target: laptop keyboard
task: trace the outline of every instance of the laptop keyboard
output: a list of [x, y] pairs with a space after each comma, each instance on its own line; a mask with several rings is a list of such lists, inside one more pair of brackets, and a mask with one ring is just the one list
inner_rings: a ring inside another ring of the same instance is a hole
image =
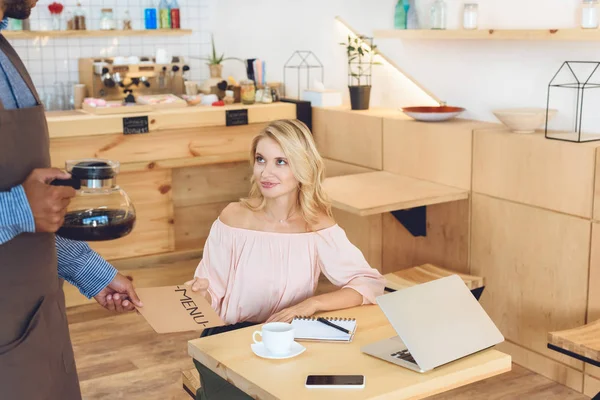
[[399, 359], [416, 364], [416, 362], [407, 348], [406, 350], [399, 351], [391, 354], [391, 356]]

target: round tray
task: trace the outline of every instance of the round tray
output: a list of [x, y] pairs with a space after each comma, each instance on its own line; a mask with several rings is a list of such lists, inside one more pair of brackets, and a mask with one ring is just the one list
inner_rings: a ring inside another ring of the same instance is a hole
[[420, 106], [418, 107], [406, 107], [401, 109], [404, 113], [418, 121], [433, 122], [445, 121], [454, 118], [466, 110], [460, 107], [444, 106]]

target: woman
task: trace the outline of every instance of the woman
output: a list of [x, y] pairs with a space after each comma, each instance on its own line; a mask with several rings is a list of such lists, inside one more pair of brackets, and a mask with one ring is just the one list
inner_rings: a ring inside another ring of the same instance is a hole
[[[228, 205], [213, 224], [204, 248], [203, 258], [196, 270], [194, 279], [186, 283], [203, 294], [227, 326], [203, 331], [203, 336], [265, 322], [289, 322], [297, 315], [310, 316], [318, 312], [334, 310], [374, 303], [377, 296], [383, 294], [385, 282], [380, 273], [369, 266], [361, 252], [349, 242], [344, 231], [333, 220], [330, 205], [322, 187], [324, 164], [316, 148], [310, 131], [302, 122], [295, 120], [280, 120], [270, 124], [252, 141], [251, 156], [253, 172], [249, 197]], [[213, 393], [220, 398], [250, 398], [200, 364], [196, 363], [200, 373], [205, 397], [212, 399]], [[314, 297], [321, 272], [340, 290]]]

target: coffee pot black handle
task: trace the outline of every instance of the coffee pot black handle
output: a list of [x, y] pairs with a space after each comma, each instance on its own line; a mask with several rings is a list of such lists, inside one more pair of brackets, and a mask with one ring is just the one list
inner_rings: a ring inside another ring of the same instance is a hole
[[81, 189], [81, 182], [79, 179], [75, 179], [71, 178], [72, 179], [56, 179], [51, 182], [50, 185], [55, 186], [66, 186], [71, 187], [77, 190]]

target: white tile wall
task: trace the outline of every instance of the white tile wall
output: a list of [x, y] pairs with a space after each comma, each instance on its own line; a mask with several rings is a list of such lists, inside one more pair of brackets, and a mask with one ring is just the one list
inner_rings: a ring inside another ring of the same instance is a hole
[[[193, 80], [204, 80], [210, 75], [205, 62], [189, 58], [206, 56], [210, 51], [211, 13], [213, 13], [212, 0], [178, 0], [181, 11], [181, 28], [194, 30], [191, 36], [171, 37], [136, 37], [70, 38], [44, 38], [11, 40], [13, 45], [26, 65], [43, 100], [58, 90], [57, 82], [66, 85], [72, 85], [78, 81], [78, 58], [106, 56], [153, 56], [158, 48], [166, 48], [173, 55], [180, 55], [191, 68], [188, 76]], [[86, 14], [87, 30], [97, 30], [100, 26], [101, 8], [112, 8], [119, 28], [121, 28], [125, 10], [129, 10], [132, 19], [133, 29], [144, 29], [144, 8], [151, 2], [157, 6], [160, 0], [80, 0]], [[62, 16], [62, 30], [67, 26], [65, 21], [68, 11], [75, 11], [77, 0], [39, 0], [30, 17], [31, 30], [52, 30], [52, 18], [47, 6], [55, 1], [61, 2], [65, 7]]]

